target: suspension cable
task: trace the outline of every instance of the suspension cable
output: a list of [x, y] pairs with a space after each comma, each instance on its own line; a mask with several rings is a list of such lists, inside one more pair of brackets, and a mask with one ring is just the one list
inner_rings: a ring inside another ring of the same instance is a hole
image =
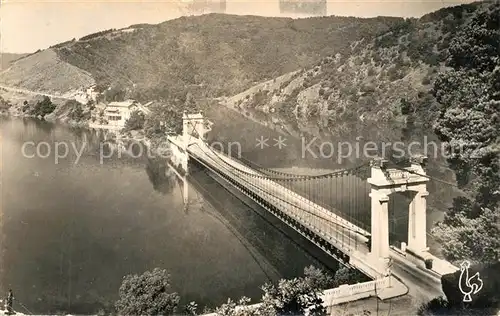
[[264, 167], [254, 162], [243, 157], [240, 157], [239, 160], [240, 160], [248, 165], [252, 165], [256, 168], [261, 170], [262, 171], [285, 176], [294, 177], [300, 177], [305, 175], [302, 175], [280, 171], [270, 168]]
[[[276, 171], [270, 169], [264, 168], [274, 173], [287, 175], [292, 177], [292, 179], [313, 179], [325, 177], [332, 175], [337, 174], [353, 171], [360, 169], [365, 166], [369, 165], [369, 162], [360, 165], [356, 167], [345, 169], [338, 170], [331, 172], [323, 174], [317, 175], [302, 175], [292, 174]], [[222, 153], [219, 153], [213, 150], [209, 144], [208, 144], [200, 138], [197, 138], [215, 155], [216, 155], [218, 159], [222, 161], [226, 164], [239, 171], [248, 175], [255, 175], [248, 172], [235, 167], [235, 166], [230, 164], [220, 157], [221, 154], [226, 155]], [[261, 177], [268, 179], [285, 179], [282, 177], [268, 177], [261, 175]], [[203, 151], [200, 145], [196, 142], [188, 145], [188, 147], [195, 145]], [[196, 131], [196, 127], [199, 122], [195, 122], [194, 125], [191, 123], [194, 131]], [[191, 140], [192, 136], [190, 133], [188, 142]], [[245, 159], [246, 161], [250, 162], [249, 160]]]
[[[332, 221], [317, 214], [308, 210], [304, 209], [300, 206], [296, 205], [277, 196], [268, 192], [265, 193], [276, 199], [284, 203], [292, 206], [304, 212], [324, 220], [335, 225], [338, 225], [352, 232], [354, 232], [360, 235], [364, 236], [365, 235], [356, 230], [338, 223], [338, 221]], [[202, 164], [211, 170], [216, 173], [219, 173], [207, 164], [203, 162], [200, 158], [193, 156], [193, 158], [194, 158]], [[246, 183], [251, 186], [257, 189], [262, 190], [262, 189], [241, 177], [237, 177]], [[216, 163], [214, 159], [209, 156], [208, 157]], [[252, 174], [249, 175], [258, 177], [258, 175]]]
[[[216, 152], [209, 146], [204, 142], [202, 143], [220, 160], [225, 164], [238, 171], [244, 174], [259, 177], [263, 179], [274, 180], [272, 179], [279, 180], [283, 180], [288, 179], [283, 177], [272, 177], [261, 175], [257, 173], [251, 173], [247, 171], [241, 169], [229, 163], [220, 157], [221, 153]], [[290, 179], [314, 179], [326, 177], [332, 175], [348, 172], [360, 169], [363, 167], [368, 165], [370, 163], [365, 163], [353, 168], [340, 170], [320, 175], [316, 175], [308, 176], [310, 175], [295, 176]], [[203, 149], [198, 143], [192, 143], [187, 147], [194, 145], [196, 146], [206, 154], [207, 154]]]
[[423, 177], [445, 184], [458, 188], [458, 185], [453, 183], [449, 182], [439, 179], [433, 177], [428, 175], [418, 173], [418, 172], [400, 167], [396, 166], [392, 166], [393, 168], [401, 171], [405, 171], [410, 173], [416, 175]]

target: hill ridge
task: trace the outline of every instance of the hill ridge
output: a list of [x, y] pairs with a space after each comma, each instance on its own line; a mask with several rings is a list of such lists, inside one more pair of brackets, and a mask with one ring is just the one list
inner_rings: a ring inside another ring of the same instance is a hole
[[[126, 91], [127, 96], [140, 100], [163, 99], [185, 95], [187, 90], [205, 97], [215, 97], [237, 93], [251, 86], [254, 82], [275, 77], [312, 64], [333, 51], [344, 51], [350, 41], [373, 36], [390, 28], [400, 18], [380, 18], [362, 19], [350, 17], [320, 17], [297, 19], [276, 17], [244, 16], [213, 13], [199, 16], [183, 17], [153, 25], [140, 24], [117, 30], [106, 30], [58, 44], [24, 58], [16, 63], [17, 67], [11, 72], [0, 74], [0, 83], [33, 90], [52, 91], [59, 89], [71, 89], [76, 85], [85, 85], [91, 76], [101, 91], [112, 86]], [[53, 69], [54, 64], [61, 64], [59, 72], [45, 72], [44, 77], [40, 77], [41, 69]], [[76, 81], [66, 86], [58, 82], [63, 77]], [[47, 51], [56, 53], [52, 60], [46, 60]], [[39, 78], [26, 81], [22, 76]], [[62, 63], [68, 64], [68, 70], [62, 69]], [[33, 66], [32, 60], [40, 60]], [[70, 71], [69, 77], [64, 71]]]

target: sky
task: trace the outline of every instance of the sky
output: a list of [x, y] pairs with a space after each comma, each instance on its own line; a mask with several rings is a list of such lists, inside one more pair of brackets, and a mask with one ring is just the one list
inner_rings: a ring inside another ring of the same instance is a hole
[[[179, 2], [188, 0], [151, 0], [147, 1], [113, 0], [59, 0], [0, 0], [0, 51], [8, 53], [30, 53], [40, 49], [45, 49], [52, 45], [106, 29], [127, 27], [133, 24], [144, 23], [155, 24], [187, 14], [179, 6]], [[450, 6], [473, 2], [469, 0], [408, 0], [404, 1], [384, 0], [353, 0], [349, 1], [327, 0], [327, 15], [367, 17], [384, 16], [418, 17], [446, 6]], [[274, 16], [295, 16], [281, 14], [279, 8], [279, 0], [257, 0], [253, 1], [233, 0], [227, 0], [226, 10], [227, 14]]]

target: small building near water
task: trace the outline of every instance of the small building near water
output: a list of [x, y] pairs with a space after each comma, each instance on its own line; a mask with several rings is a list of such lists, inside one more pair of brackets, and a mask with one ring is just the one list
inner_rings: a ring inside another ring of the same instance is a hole
[[139, 103], [134, 100], [127, 100], [120, 102], [112, 102], [107, 105], [104, 111], [104, 117], [110, 127], [117, 127], [122, 128], [125, 126], [125, 122], [131, 117], [131, 113], [139, 109]]
[[146, 115], [151, 114], [151, 110], [148, 107], [152, 102], [145, 104], [144, 105], [134, 100], [129, 99], [129, 100], [119, 102], [115, 101], [108, 104], [97, 104], [96, 107], [98, 113], [88, 127], [115, 130], [120, 130], [124, 128], [126, 122], [130, 117], [133, 112], [138, 111]]

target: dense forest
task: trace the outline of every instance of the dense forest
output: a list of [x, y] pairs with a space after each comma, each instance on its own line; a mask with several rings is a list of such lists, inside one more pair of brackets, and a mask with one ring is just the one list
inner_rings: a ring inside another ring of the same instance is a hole
[[451, 144], [450, 149], [455, 153], [448, 161], [456, 173], [459, 186], [468, 193], [467, 197], [457, 198], [441, 224], [433, 232], [442, 240], [445, 253], [450, 260], [468, 259], [474, 262], [487, 263], [497, 263], [500, 259], [500, 156], [500, 3], [495, 3], [476, 12], [451, 41], [446, 66], [453, 68], [440, 74], [434, 84], [432, 91], [439, 105], [438, 116], [435, 126], [436, 131], [442, 140]]

